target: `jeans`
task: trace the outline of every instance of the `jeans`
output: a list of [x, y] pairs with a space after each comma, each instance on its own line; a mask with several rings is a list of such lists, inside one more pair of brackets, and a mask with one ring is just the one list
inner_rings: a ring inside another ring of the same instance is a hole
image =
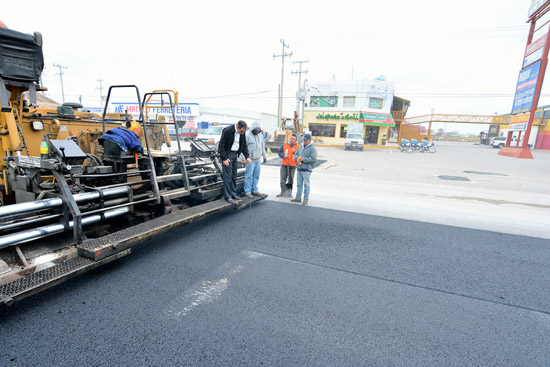
[[258, 183], [260, 175], [261, 165], [261, 161], [259, 160], [257, 161], [252, 161], [246, 165], [245, 178], [244, 191], [246, 194], [255, 193], [259, 193], [258, 187]]
[[288, 181], [288, 183], [290, 186], [290, 191], [292, 191], [292, 189], [296, 168], [296, 167], [281, 165], [280, 172], [280, 182], [281, 192], [286, 192], [284, 191], [288, 190], [286, 185]]
[[228, 152], [228, 159], [230, 159], [229, 167], [225, 166], [222, 162], [222, 170], [223, 184], [224, 188], [223, 193], [225, 199], [237, 198], [236, 184], [237, 182], [237, 156], [235, 152]]
[[298, 171], [297, 184], [297, 188], [296, 199], [301, 199], [302, 193], [302, 187], [303, 189], [304, 200], [308, 200], [310, 191], [310, 179], [311, 173], [306, 171]]

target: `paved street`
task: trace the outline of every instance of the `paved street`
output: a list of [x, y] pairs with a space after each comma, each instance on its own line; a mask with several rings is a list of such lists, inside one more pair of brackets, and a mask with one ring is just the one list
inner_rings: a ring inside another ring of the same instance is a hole
[[[332, 148], [320, 148], [328, 163], [313, 173], [312, 206], [291, 205], [287, 199], [271, 198], [250, 207], [182, 228], [135, 249], [130, 256], [23, 301], [0, 313], [0, 365], [12, 366], [157, 366], [161, 365], [222, 366], [251, 365], [306, 366], [550, 366], [550, 242], [540, 225], [513, 227], [512, 231], [531, 231], [529, 236], [500, 233], [496, 224], [508, 213], [534, 213], [538, 216], [548, 216], [548, 198], [543, 181], [549, 173], [533, 168], [546, 163], [550, 155], [523, 164], [503, 157], [493, 158], [497, 151], [458, 144], [429, 155], [383, 151], [345, 152]], [[263, 167], [263, 191], [276, 191], [278, 167]], [[420, 204], [428, 211], [440, 209], [440, 221], [450, 221], [446, 226], [416, 210]], [[451, 221], [472, 209], [469, 229]], [[467, 176], [472, 181], [446, 181], [433, 177], [440, 174]], [[445, 163], [444, 156], [453, 157], [458, 153], [465, 160], [463, 165]], [[389, 200], [388, 217], [366, 213], [381, 210], [384, 200]], [[479, 163], [474, 166], [467, 158], [472, 149], [479, 149]], [[465, 169], [498, 173], [508, 176], [467, 174]], [[511, 194], [510, 185], [521, 185], [516, 197]], [[478, 221], [492, 231], [474, 229]], [[511, 231], [506, 222], [499, 222], [505, 233]], [[491, 207], [498, 220], [489, 221]], [[408, 178], [401, 183], [392, 181], [399, 176]], [[519, 175], [531, 174], [523, 184]], [[485, 160], [503, 163], [486, 166]], [[355, 162], [367, 162], [364, 168]]]

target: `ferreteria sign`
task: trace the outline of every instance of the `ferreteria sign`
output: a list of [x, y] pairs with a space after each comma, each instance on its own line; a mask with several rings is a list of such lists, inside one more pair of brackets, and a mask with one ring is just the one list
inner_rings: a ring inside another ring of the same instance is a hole
[[318, 113], [316, 117], [317, 119], [326, 120], [332, 119], [339, 120], [359, 120], [359, 115], [358, 113], [354, 113], [350, 114], [350, 113], [346, 114], [342, 113], [338, 114], [337, 113], [333, 114], [322, 113]]

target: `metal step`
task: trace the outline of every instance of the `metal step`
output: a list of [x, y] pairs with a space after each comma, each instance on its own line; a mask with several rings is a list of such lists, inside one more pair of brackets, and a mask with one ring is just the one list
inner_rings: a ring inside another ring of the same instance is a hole
[[161, 190], [160, 194], [163, 198], [168, 199], [174, 199], [188, 196], [190, 195], [190, 191], [184, 188], [180, 188], [178, 189], [174, 189], [163, 192]]
[[130, 254], [131, 250], [127, 249], [112, 256], [107, 257], [99, 261], [94, 261], [81, 257], [77, 257], [37, 272], [23, 276], [13, 281], [0, 285], [0, 304], [10, 305], [17, 301], [32, 295], [63, 282], [73, 277], [102, 265]]
[[77, 247], [79, 255], [95, 261], [102, 259], [129, 248], [132, 246], [159, 236], [175, 228], [192, 223], [210, 216], [226, 211], [240, 208], [265, 198], [255, 196], [251, 199], [243, 198], [241, 204], [237, 206], [227, 203], [224, 199], [217, 200], [172, 213], [131, 227], [99, 238], [86, 240], [82, 244]]

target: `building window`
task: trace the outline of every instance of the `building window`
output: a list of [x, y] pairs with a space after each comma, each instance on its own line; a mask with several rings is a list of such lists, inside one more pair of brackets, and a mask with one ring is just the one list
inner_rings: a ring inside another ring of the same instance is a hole
[[346, 138], [347, 136], [347, 129], [348, 125], [346, 124], [342, 124], [340, 130], [340, 138]]
[[310, 107], [324, 107], [328, 108], [333, 107], [337, 107], [338, 101], [338, 97], [336, 96], [312, 96], [310, 99]]
[[335, 137], [335, 133], [336, 125], [334, 124], [324, 124], [310, 123], [309, 126], [312, 136], [331, 137]]
[[351, 107], [351, 108], [355, 107], [355, 96], [344, 96], [343, 99], [343, 107]]
[[369, 108], [382, 109], [383, 107], [383, 105], [384, 99], [380, 98], [370, 97], [369, 100]]

